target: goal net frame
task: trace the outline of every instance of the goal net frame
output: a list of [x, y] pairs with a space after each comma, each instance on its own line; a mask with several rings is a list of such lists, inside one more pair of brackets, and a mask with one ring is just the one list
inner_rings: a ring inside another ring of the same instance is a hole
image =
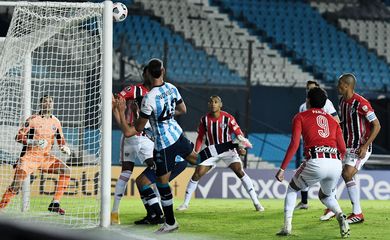
[[[102, 227], [108, 227], [110, 224], [111, 178], [111, 143], [112, 127], [111, 106], [112, 84], [112, 57], [113, 41], [112, 37], [113, 33], [113, 22], [112, 1], [105, 0], [103, 3], [83, 3], [51, 2], [32, 2], [0, 1], [0, 7], [16, 7], [20, 6], [24, 7], [29, 6], [52, 7], [81, 8], [93, 8], [100, 9], [102, 14], [103, 23], [101, 27], [102, 31], [101, 46], [102, 61], [100, 69], [101, 87], [100, 91], [101, 103], [101, 132], [100, 171], [99, 176], [100, 210], [99, 225]], [[22, 110], [24, 119], [31, 115], [31, 65], [31, 55], [25, 53], [24, 62], [24, 72], [22, 72], [24, 97], [23, 96]], [[20, 211], [29, 213], [29, 180], [25, 180], [22, 185], [23, 193], [23, 203]], [[4, 74], [10, 69], [4, 69], [0, 61], [0, 82]], [[57, 98], [56, 103], [62, 100]], [[6, 38], [2, 38], [1, 40], [6, 41]], [[48, 29], [50, 32], [50, 25]], [[31, 52], [35, 49], [34, 47]]]

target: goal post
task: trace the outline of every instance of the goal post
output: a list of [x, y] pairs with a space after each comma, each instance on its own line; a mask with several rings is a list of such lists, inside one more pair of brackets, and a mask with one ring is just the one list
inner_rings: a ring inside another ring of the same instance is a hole
[[60, 202], [66, 213], [62, 215], [48, 211], [48, 206], [56, 192], [59, 181], [59, 174], [47, 172], [42, 165], [33, 171], [30, 177], [24, 181], [18, 193], [5, 208], [0, 209], [0, 214], [16, 220], [21, 219], [36, 222], [45, 222], [79, 228], [83, 227], [110, 226], [111, 176], [111, 104], [112, 82], [112, 23], [112, 1], [100, 3], [33, 2], [0, 2], [0, 7], [8, 6], [15, 7], [10, 26], [5, 39], [0, 39], [0, 135], [0, 198], [13, 181], [15, 173], [14, 167], [19, 163], [23, 145], [14, 141], [19, 129], [24, 126], [27, 117], [40, 111], [40, 98], [46, 95], [52, 96], [54, 100], [53, 114], [61, 122], [66, 142], [72, 151], [70, 156], [62, 154], [55, 140], [50, 154], [66, 164], [70, 170], [70, 180]]

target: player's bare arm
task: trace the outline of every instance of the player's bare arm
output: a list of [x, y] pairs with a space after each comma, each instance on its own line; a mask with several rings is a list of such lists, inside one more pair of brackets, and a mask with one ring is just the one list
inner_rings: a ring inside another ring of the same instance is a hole
[[276, 179], [280, 182], [282, 182], [284, 179], [284, 170], [283, 169], [279, 169], [275, 176]]
[[115, 104], [117, 109], [119, 113], [119, 119], [120, 117], [119, 125], [125, 137], [130, 137], [135, 135], [139, 132], [136, 131], [134, 126], [129, 126], [129, 124], [128, 124], [125, 116], [126, 106], [126, 101], [122, 98], [118, 98], [120, 99], [117, 99]]
[[112, 109], [114, 117], [118, 125], [120, 125], [120, 114], [118, 109], [116, 105], [117, 105], [116, 102], [116, 97], [115, 99], [114, 95], [112, 95]]
[[371, 123], [372, 128], [369, 136], [365, 144], [359, 147], [357, 151], [358, 154], [361, 159], [365, 157], [367, 150], [370, 145], [375, 139], [379, 132], [381, 128], [381, 127], [380, 123], [378, 119], [373, 120]]
[[175, 112], [175, 116], [177, 116], [181, 115], [186, 114], [187, 110], [186, 106], [184, 102], [185, 101], [181, 101], [181, 104], [180, 102], [177, 106], [176, 104]]

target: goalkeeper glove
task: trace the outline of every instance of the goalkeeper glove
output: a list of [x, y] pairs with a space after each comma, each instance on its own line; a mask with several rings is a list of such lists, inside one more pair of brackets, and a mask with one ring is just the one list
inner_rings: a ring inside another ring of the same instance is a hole
[[43, 139], [36, 140], [32, 139], [28, 139], [27, 141], [27, 145], [35, 146], [39, 146], [42, 150], [43, 149], [47, 146], [48, 143], [47, 140]]
[[71, 151], [69, 147], [65, 145], [62, 145], [60, 148], [60, 150], [63, 151], [61, 152], [70, 156], [71, 155]]

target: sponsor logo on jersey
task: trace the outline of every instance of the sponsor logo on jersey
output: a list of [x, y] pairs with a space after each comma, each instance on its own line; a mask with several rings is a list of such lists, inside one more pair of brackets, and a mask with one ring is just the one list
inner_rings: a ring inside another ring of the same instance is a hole
[[367, 105], [364, 105], [362, 108], [363, 111], [366, 112], [368, 111], [368, 109]]
[[337, 148], [330, 147], [326, 146], [322, 146], [320, 147], [315, 147], [315, 152], [324, 152], [328, 153], [337, 154]]

